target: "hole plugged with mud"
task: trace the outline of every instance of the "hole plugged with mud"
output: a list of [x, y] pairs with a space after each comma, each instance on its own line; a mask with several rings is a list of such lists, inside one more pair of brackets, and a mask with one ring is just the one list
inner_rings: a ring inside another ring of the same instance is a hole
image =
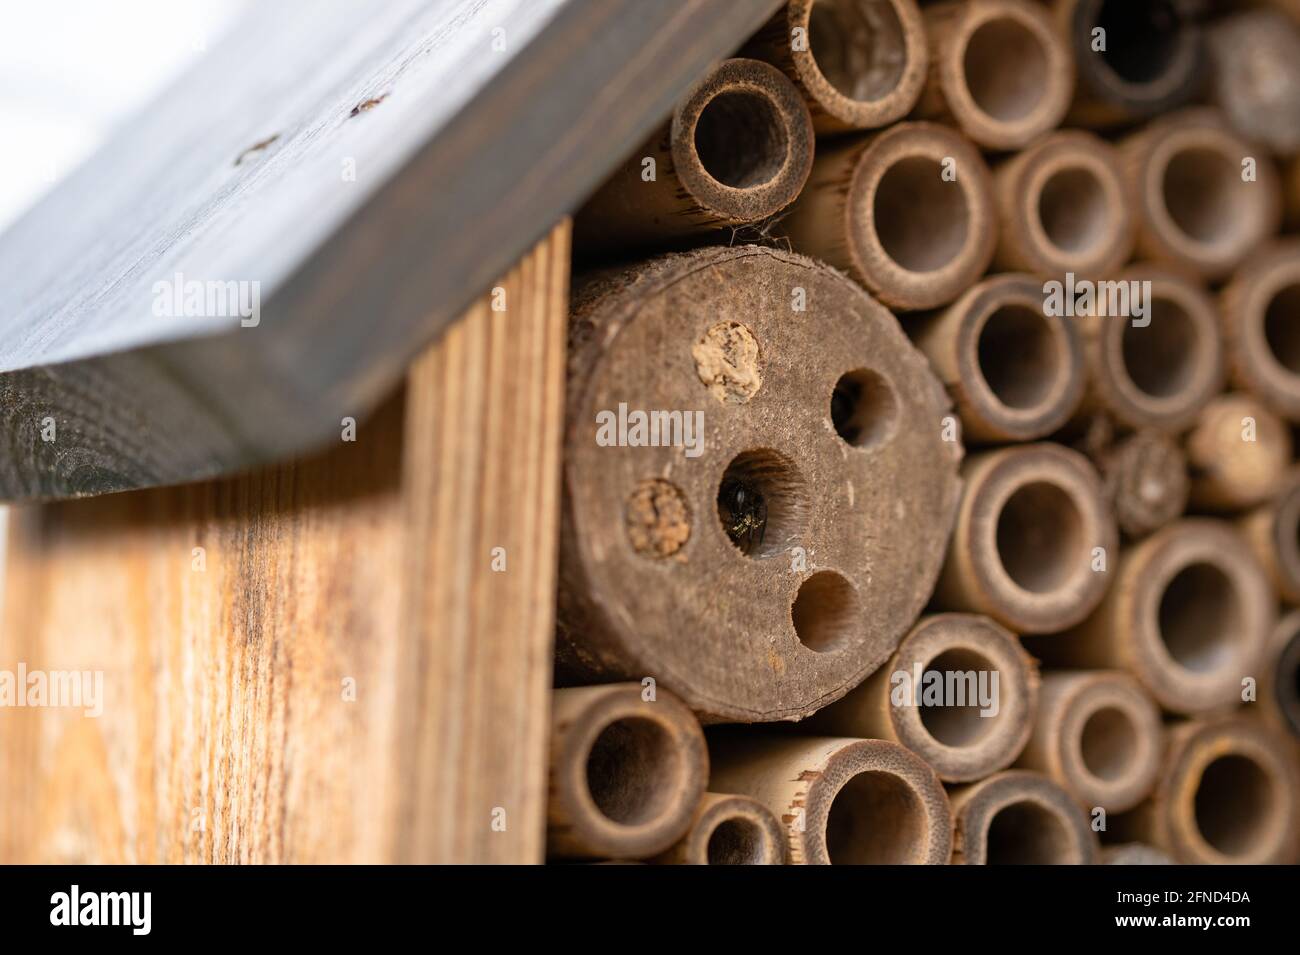
[[664, 558], [677, 553], [689, 540], [691, 529], [690, 513], [684, 494], [669, 481], [659, 478], [642, 480], [629, 496], [625, 505], [625, 528], [629, 542], [636, 553], [647, 557]]
[[791, 459], [771, 449], [756, 449], [739, 454], [725, 470], [718, 490], [717, 509], [722, 528], [730, 542], [745, 556], [757, 558], [779, 555], [798, 540], [805, 528], [807, 517], [807, 485]]

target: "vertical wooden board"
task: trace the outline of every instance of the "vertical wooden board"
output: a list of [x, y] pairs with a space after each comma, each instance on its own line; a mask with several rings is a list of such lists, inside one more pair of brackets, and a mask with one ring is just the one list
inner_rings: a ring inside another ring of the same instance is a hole
[[398, 823], [403, 838], [394, 855], [404, 861], [535, 863], [544, 858], [546, 767], [558, 530], [559, 486], [570, 231], [567, 221], [556, 227], [484, 301], [478, 302], [408, 374], [404, 473], [407, 597], [403, 612], [404, 705], [401, 764], [415, 768]]
[[[346, 443], [321, 458], [220, 482], [17, 508], [12, 511], [5, 614], [0, 632], [0, 670], [89, 670], [103, 673], [103, 713], [96, 718], [68, 708], [0, 708], [0, 862], [380, 862], [392, 846], [394, 700], [399, 594], [401, 404], [392, 401]], [[355, 700], [346, 698], [344, 680], [355, 680]]]

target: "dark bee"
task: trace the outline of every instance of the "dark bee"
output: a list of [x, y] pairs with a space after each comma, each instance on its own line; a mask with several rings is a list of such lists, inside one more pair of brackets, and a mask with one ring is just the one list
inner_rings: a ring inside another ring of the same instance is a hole
[[767, 505], [761, 492], [752, 484], [740, 479], [728, 478], [721, 485], [718, 498], [719, 511], [725, 530], [732, 543], [746, 555], [763, 542], [767, 520]]

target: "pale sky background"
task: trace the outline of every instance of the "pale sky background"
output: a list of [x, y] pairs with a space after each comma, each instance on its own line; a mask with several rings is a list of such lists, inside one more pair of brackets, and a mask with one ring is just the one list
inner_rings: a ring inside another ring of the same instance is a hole
[[248, 0], [0, 0], [0, 181], [0, 232], [65, 174], [85, 160], [123, 118], [140, 107], [212, 45], [229, 26]]
[[[121, 120], [142, 106], [173, 78], [213, 46], [250, 0], [0, 0], [0, 187], [0, 233], [65, 175], [89, 157]], [[0, 577], [3, 581], [7, 509], [0, 505]]]

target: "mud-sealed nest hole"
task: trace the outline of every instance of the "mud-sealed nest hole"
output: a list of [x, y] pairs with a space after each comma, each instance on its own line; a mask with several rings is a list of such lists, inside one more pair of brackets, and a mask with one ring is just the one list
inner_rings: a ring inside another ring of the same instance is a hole
[[762, 383], [760, 347], [757, 340], [750, 329], [741, 323], [727, 320], [714, 323], [691, 349], [699, 379], [717, 400], [723, 403], [739, 404], [747, 402], [757, 393]]
[[669, 481], [659, 478], [642, 480], [629, 496], [625, 508], [625, 525], [629, 542], [635, 552], [644, 556], [659, 558], [669, 557], [678, 552], [689, 539], [691, 531], [690, 511], [683, 493]]

